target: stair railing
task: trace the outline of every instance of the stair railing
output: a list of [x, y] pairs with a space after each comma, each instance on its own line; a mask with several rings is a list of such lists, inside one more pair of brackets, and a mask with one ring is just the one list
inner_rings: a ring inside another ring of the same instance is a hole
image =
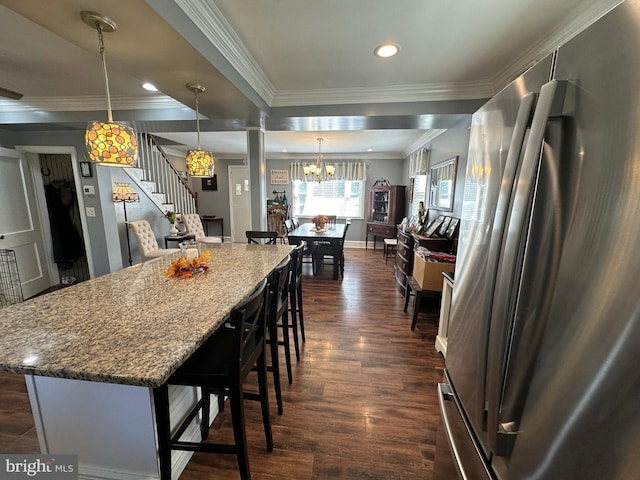
[[186, 213], [198, 213], [198, 200], [197, 193], [191, 189], [187, 182], [180, 174], [169, 160], [168, 156], [157, 142], [153, 136], [145, 133], [138, 133], [139, 150], [138, 161], [138, 167], [144, 170], [145, 180], [154, 182], [158, 193], [164, 193], [166, 198], [166, 203], [173, 204], [175, 212]]

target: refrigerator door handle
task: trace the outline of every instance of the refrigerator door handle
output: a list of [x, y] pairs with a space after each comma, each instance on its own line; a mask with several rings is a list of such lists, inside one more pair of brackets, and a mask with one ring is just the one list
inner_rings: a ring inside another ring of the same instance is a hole
[[445, 402], [455, 402], [455, 398], [451, 386], [448, 384], [438, 383], [437, 390], [442, 419], [442, 423], [445, 429], [451, 452], [454, 458], [454, 463], [461, 479], [465, 479], [467, 478], [462, 468], [460, 468], [462, 464], [462, 458], [458, 451], [454, 438], [452, 429], [448, 415], [445, 414], [446, 409]]
[[463, 480], [493, 479], [488, 466], [476, 439], [462, 413], [460, 405], [451, 386], [446, 383], [439, 383], [437, 388], [442, 422], [450, 449], [455, 469], [459, 478]]
[[[561, 115], [567, 82], [563, 81], [553, 80], [542, 87], [534, 113], [531, 128], [516, 182], [517, 187], [512, 199], [501, 250], [501, 255], [494, 287], [495, 294], [491, 315], [491, 328], [489, 334], [487, 393], [487, 399], [489, 403], [488, 420], [488, 437], [490, 449], [500, 455], [498, 446], [499, 424], [504, 423], [500, 417], [503, 405], [505, 386], [509, 370], [513, 327], [521, 278], [525, 245], [530, 211], [530, 204], [536, 182], [536, 178], [539, 167], [543, 142], [549, 119]], [[507, 416], [508, 422], [520, 420]]]

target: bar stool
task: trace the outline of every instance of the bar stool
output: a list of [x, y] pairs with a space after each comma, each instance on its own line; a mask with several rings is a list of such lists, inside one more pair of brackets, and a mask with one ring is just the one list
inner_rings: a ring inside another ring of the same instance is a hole
[[[285, 358], [289, 379], [289, 383], [292, 383], [291, 365], [288, 329], [288, 291], [291, 263], [291, 257], [287, 256], [274, 270], [271, 276], [271, 281], [269, 287], [269, 295], [270, 297], [267, 316], [267, 330], [268, 334], [266, 342], [269, 346], [271, 360], [271, 364], [267, 366], [267, 370], [272, 372], [278, 413], [283, 414], [283, 406], [281, 389], [278, 346], [282, 344], [285, 348]], [[283, 341], [279, 341], [278, 329], [283, 328]], [[286, 332], [284, 325], [286, 325]]]
[[397, 238], [385, 238], [383, 242], [383, 253], [385, 260], [385, 264], [387, 264], [388, 257], [392, 254], [395, 256], [397, 250], [397, 246], [398, 242]]
[[291, 323], [294, 339], [294, 344], [296, 356], [296, 360], [300, 361], [300, 353], [298, 333], [298, 325], [303, 344], [305, 342], [304, 319], [303, 312], [302, 289], [302, 275], [304, 250], [306, 243], [303, 241], [291, 251], [291, 262], [289, 286], [289, 311], [291, 314]]
[[[285, 361], [289, 383], [292, 384], [292, 366], [291, 359], [289, 330], [291, 326], [289, 323], [289, 272], [292, 267], [291, 262], [291, 257], [287, 255], [287, 259], [277, 266], [275, 270], [274, 278], [270, 292], [273, 298], [271, 300], [267, 323], [268, 327], [268, 337], [267, 342], [270, 346], [270, 350], [272, 357], [272, 365], [267, 369], [274, 372], [274, 383], [277, 382], [276, 389], [276, 396], [278, 399], [280, 386], [279, 379], [278, 352], [277, 347], [284, 346]], [[280, 414], [282, 411], [282, 403], [280, 398], [278, 407]], [[278, 330], [282, 330], [282, 340], [279, 339]]]
[[[160, 479], [171, 480], [171, 450], [236, 454], [241, 478], [247, 480], [251, 478], [249, 466], [243, 399], [260, 400], [263, 423], [268, 451], [272, 451], [273, 447], [266, 376], [265, 347], [267, 284], [265, 279], [254, 293], [245, 301], [233, 309], [227, 322], [223, 325], [161, 386], [153, 390], [154, 394], [160, 465]], [[229, 397], [235, 444], [205, 443], [209, 432], [210, 393]], [[168, 384], [201, 387], [201, 397], [172, 435], [170, 422]], [[201, 416], [200, 432], [202, 442], [180, 441], [181, 437], [200, 412]], [[242, 384], [254, 365], [257, 365], [259, 393], [243, 392]]]

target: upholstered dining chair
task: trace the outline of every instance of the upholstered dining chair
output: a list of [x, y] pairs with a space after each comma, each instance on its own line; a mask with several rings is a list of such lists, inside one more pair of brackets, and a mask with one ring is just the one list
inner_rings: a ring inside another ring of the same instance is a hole
[[165, 249], [160, 248], [154, 233], [148, 221], [144, 220], [127, 222], [127, 227], [133, 234], [137, 241], [141, 256], [143, 262], [175, 252], [180, 251], [177, 248]]
[[222, 239], [219, 237], [211, 236], [207, 236], [205, 233], [200, 216], [196, 213], [191, 214], [181, 214], [182, 220], [186, 228], [188, 234], [192, 234], [195, 235], [195, 240], [199, 242], [210, 243], [222, 243]]

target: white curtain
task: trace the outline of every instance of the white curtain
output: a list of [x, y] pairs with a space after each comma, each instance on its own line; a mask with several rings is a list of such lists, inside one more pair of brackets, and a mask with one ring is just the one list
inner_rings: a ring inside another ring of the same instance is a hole
[[[335, 172], [331, 179], [338, 180], [343, 180], [358, 181], [356, 180], [366, 181], [366, 166], [365, 162], [326, 162], [335, 165]], [[301, 162], [292, 162], [290, 165], [290, 175], [292, 180], [306, 181], [303, 169], [305, 163]]]
[[430, 151], [426, 149], [420, 149], [410, 155], [409, 177], [414, 177], [417, 175], [426, 175], [428, 171], [429, 163], [429, 155]]
[[305, 177], [304, 173], [303, 168], [305, 164], [300, 162], [292, 162], [290, 165], [290, 175], [291, 181], [305, 181]]

